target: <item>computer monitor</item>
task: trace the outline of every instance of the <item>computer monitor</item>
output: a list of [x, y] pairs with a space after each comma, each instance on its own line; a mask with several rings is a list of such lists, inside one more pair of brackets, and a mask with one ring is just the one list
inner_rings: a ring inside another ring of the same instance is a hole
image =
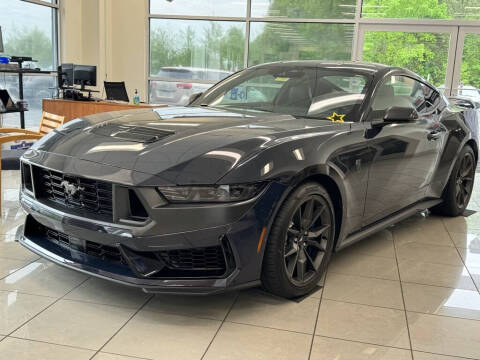
[[96, 86], [97, 71], [96, 66], [80, 65], [73, 65], [73, 78], [74, 84], [83, 86], [82, 87], [83, 90], [85, 86]]
[[129, 98], [126, 89], [125, 82], [104, 82], [107, 100], [122, 101], [129, 102]]
[[0, 25], [0, 53], [3, 53], [4, 51], [4, 47], [2, 33], [2, 29]]
[[62, 88], [66, 86], [73, 86], [74, 84], [74, 65], [70, 63], [65, 63], [58, 67], [58, 88]]

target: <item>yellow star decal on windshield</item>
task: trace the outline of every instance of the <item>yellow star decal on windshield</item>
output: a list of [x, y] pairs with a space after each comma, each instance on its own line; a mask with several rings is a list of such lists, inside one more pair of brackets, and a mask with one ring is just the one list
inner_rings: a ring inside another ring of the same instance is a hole
[[335, 111], [331, 116], [327, 117], [327, 119], [333, 122], [342, 122], [343, 124], [344, 120], [345, 114], [337, 114]]

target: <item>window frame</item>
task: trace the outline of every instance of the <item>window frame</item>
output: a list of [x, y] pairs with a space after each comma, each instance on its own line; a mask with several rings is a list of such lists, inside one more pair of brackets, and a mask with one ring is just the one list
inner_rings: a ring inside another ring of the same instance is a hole
[[59, 60], [61, 52], [60, 45], [60, 35], [59, 26], [60, 22], [59, 15], [59, 1], [63, 0], [53, 0], [53, 2], [49, 2], [42, 0], [17, 0], [41, 6], [50, 7], [54, 11], [54, 15], [52, 17], [52, 48], [54, 52], [53, 57], [53, 68], [50, 72], [50, 74], [34, 74], [31, 76], [46, 76], [57, 75], [56, 69], [59, 64]]
[[404, 77], [409, 78], [422, 84], [438, 94], [441, 99], [441, 95], [437, 89], [433, 86], [425, 81], [421, 78], [414, 76], [413, 75], [403, 71], [394, 69], [390, 71], [383, 75], [381, 79], [379, 80], [371, 91], [369, 98], [364, 104], [365, 108], [365, 116], [360, 122], [368, 123], [372, 122], [370, 118], [372, 111], [372, 105], [374, 101], [378, 91], [389, 78], [395, 76]]
[[[414, 28], [423, 28], [425, 32], [432, 32], [433, 27], [441, 29], [437, 32], [450, 32], [451, 36], [448, 57], [448, 66], [446, 80], [447, 96], [452, 94], [458, 83], [454, 75], [458, 77], [457, 72], [461, 65], [461, 60], [455, 59], [455, 55], [459, 56], [459, 52], [455, 53], [456, 46], [463, 46], [461, 35], [462, 28], [471, 30], [476, 33], [476, 28], [480, 29], [480, 20], [445, 19], [385, 18], [370, 18], [362, 17], [363, 0], [356, 0], [355, 17], [340, 19], [318, 18], [297, 18], [275, 17], [252, 17], [251, 11], [252, 5], [252, 0], [247, 0], [246, 13], [235, 17], [213, 16], [178, 15], [155, 14], [150, 12], [152, 0], [148, 0], [146, 19], [147, 45], [146, 43], [147, 52], [145, 68], [145, 89], [150, 99], [150, 81], [154, 80], [165, 81], [175, 81], [175, 79], [158, 78], [150, 75], [150, 45], [150, 24], [152, 19], [171, 19], [245, 22], [244, 67], [248, 66], [250, 35], [251, 23], [257, 22], [304, 23], [316, 23], [353, 24], [354, 28], [351, 55], [351, 61], [362, 61], [363, 37], [362, 31], [369, 28], [377, 27], [378, 31], [396, 31], [394, 29], [402, 26], [410, 31], [415, 31]], [[204, 81], [198, 83], [214, 84], [214, 82]], [[42, 2], [42, 0], [25, 0], [32, 2]]]
[[[251, 17], [252, 0], [247, 0], [246, 9], [244, 16], [231, 17], [219, 16], [176, 15], [156, 14], [151, 13], [151, 0], [148, 0], [146, 27], [148, 36], [147, 45], [146, 68], [146, 93], [150, 100], [150, 85], [151, 81], [164, 81], [175, 82], [182, 79], [163, 78], [150, 75], [151, 55], [151, 23], [153, 19], [200, 20], [215, 21], [245, 22], [245, 33], [244, 54], [243, 69], [248, 67], [251, 22], [252, 23], [257, 22], [276, 23], [280, 22], [287, 23], [309, 23], [332, 24], [352, 24], [354, 30], [352, 42], [351, 56], [352, 60], [356, 57], [356, 41], [358, 34], [359, 23], [361, 16], [361, 12], [362, 0], [356, 0], [355, 16], [349, 19], [321, 18], [295, 18], [273, 17]], [[218, 82], [204, 80], [195, 80], [196, 83], [203, 84], [214, 84]], [[42, 1], [40, 0], [31, 0], [34, 1]]]
[[[59, 64], [60, 54], [61, 54], [60, 41], [60, 33], [59, 29], [60, 19], [59, 2], [63, 0], [53, 0], [53, 2], [49, 2], [41, 0], [17, 0], [36, 5], [51, 8], [54, 13], [52, 17], [52, 38], [53, 60], [53, 69], [48, 72], [50, 73], [43, 73], [39, 74], [33, 73], [24, 74], [24, 80], [26, 76], [27, 77], [53, 77], [55, 78], [54, 82], [57, 83], [57, 79], [58, 74], [56, 69]], [[19, 77], [15, 74], [11, 74], [16, 78]], [[27, 114], [28, 117], [28, 111]]]

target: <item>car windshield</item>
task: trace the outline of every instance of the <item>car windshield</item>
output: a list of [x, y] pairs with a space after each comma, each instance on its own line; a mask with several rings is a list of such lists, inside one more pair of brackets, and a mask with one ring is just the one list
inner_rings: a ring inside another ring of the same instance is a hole
[[[296, 117], [302, 117], [348, 121], [355, 121], [355, 116], [361, 105], [371, 80], [369, 75], [355, 72], [351, 69], [302, 67], [282, 66], [263, 66], [244, 70], [213, 86], [191, 105], [208, 106], [233, 110], [258, 111], [292, 115]], [[336, 113], [339, 118], [334, 118]]]

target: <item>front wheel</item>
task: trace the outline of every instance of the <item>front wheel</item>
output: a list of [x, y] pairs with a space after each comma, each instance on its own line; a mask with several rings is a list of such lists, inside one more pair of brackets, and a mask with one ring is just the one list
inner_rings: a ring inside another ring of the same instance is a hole
[[445, 189], [443, 197], [443, 203], [431, 209], [435, 213], [442, 215], [454, 217], [463, 214], [469, 202], [473, 189], [475, 173], [476, 163], [475, 155], [472, 148], [467, 144], [462, 150], [456, 162]]
[[310, 182], [300, 186], [289, 196], [282, 206], [274, 222], [268, 239], [264, 257], [262, 273], [262, 283], [266, 290], [276, 295], [289, 298], [305, 295], [314, 289], [326, 268], [330, 259], [333, 248], [335, 232], [335, 222], [334, 209], [328, 193], [320, 184]]

